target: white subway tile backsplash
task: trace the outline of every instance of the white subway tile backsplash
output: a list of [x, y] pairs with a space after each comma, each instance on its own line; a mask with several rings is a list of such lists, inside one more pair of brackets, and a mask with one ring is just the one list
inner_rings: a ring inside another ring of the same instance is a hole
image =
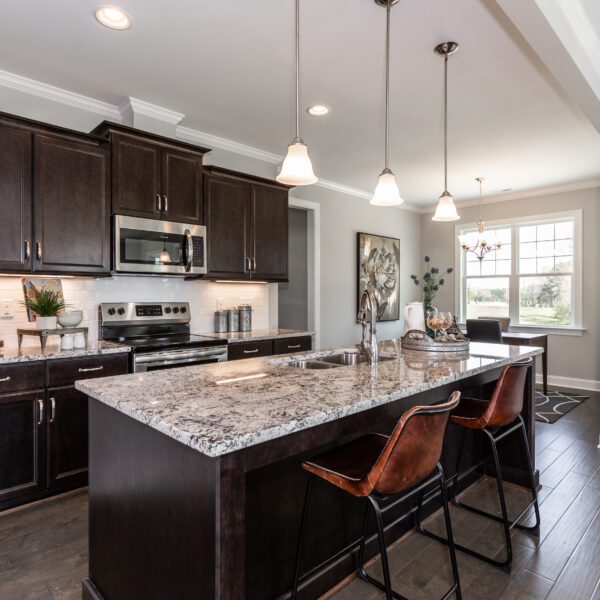
[[[101, 302], [158, 301], [186, 301], [190, 303], [192, 320], [191, 325], [192, 332], [209, 332], [213, 330], [214, 318], [218, 298], [222, 298], [225, 308], [245, 303], [251, 303], [253, 307], [253, 328], [260, 329], [269, 327], [269, 285], [261, 284], [227, 284], [199, 281], [184, 281], [180, 279], [130, 276], [116, 276], [116, 277], [96, 279], [88, 278], [63, 279], [62, 283], [66, 301], [72, 309], [82, 310], [84, 314], [82, 325], [89, 327], [89, 340], [95, 340], [98, 336], [98, 306]], [[18, 303], [23, 300], [22, 282], [20, 277], [0, 277], [0, 299], [11, 300], [11, 318], [0, 320], [0, 336], [6, 347], [17, 347], [16, 328], [34, 327], [33, 323], [28, 322], [25, 308]], [[29, 346], [39, 344], [36, 339], [25, 338], [23, 344]]]

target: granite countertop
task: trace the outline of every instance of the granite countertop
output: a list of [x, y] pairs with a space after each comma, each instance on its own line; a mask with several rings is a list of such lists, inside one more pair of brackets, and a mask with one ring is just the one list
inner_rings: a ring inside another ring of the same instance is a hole
[[531, 356], [542, 353], [542, 348], [472, 343], [470, 353], [455, 356], [400, 350], [400, 339], [380, 343], [382, 356], [394, 356], [393, 360], [385, 361], [374, 367], [367, 363], [321, 370], [306, 370], [284, 365], [289, 360], [324, 356], [343, 350], [339, 349], [271, 357], [264, 357], [96, 379], [76, 382], [76, 388], [92, 397], [210, 457], [216, 457], [327, 422], [430, 389]]
[[229, 332], [219, 333], [215, 332], [201, 333], [202, 335], [228, 341], [229, 344], [240, 342], [254, 341], [273, 339], [314, 335], [314, 331], [295, 330], [289, 329], [269, 328], [267, 329], [258, 329], [247, 331]]
[[82, 357], [96, 355], [128, 352], [131, 350], [131, 346], [104, 341], [88, 341], [86, 348], [81, 348], [66, 350], [61, 350], [59, 344], [55, 344], [47, 343], [45, 350], [42, 352], [41, 347], [29, 346], [20, 348], [0, 348], [0, 365], [4, 364], [26, 362], [41, 360]]

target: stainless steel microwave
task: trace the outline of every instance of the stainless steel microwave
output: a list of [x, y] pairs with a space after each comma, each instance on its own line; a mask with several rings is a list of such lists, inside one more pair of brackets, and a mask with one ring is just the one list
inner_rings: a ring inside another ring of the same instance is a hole
[[114, 268], [116, 272], [176, 275], [197, 275], [206, 273], [206, 230], [204, 226], [158, 220], [140, 218], [121, 215], [115, 215], [114, 220]]

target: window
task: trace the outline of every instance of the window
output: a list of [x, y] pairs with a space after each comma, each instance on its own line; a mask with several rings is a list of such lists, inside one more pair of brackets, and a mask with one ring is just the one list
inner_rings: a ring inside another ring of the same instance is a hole
[[[474, 254], [465, 252], [458, 246], [458, 260], [460, 276], [457, 280], [461, 321], [481, 317], [510, 317], [512, 325], [532, 327], [581, 328], [581, 294], [580, 251], [581, 211], [498, 223], [490, 223], [485, 228], [503, 243], [498, 250], [489, 253], [480, 261]], [[456, 226], [457, 234], [476, 230], [475, 226]]]

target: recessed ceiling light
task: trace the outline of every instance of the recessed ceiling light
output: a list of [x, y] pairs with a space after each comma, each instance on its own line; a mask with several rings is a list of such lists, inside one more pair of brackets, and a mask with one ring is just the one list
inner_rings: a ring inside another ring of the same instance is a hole
[[95, 15], [96, 19], [102, 24], [112, 29], [125, 30], [131, 27], [131, 18], [122, 10], [113, 6], [109, 6], [105, 7], [102, 7], [96, 10]]
[[327, 115], [330, 111], [330, 109], [328, 106], [321, 104], [315, 104], [307, 109], [307, 111], [310, 115], [315, 116], [323, 116]]

